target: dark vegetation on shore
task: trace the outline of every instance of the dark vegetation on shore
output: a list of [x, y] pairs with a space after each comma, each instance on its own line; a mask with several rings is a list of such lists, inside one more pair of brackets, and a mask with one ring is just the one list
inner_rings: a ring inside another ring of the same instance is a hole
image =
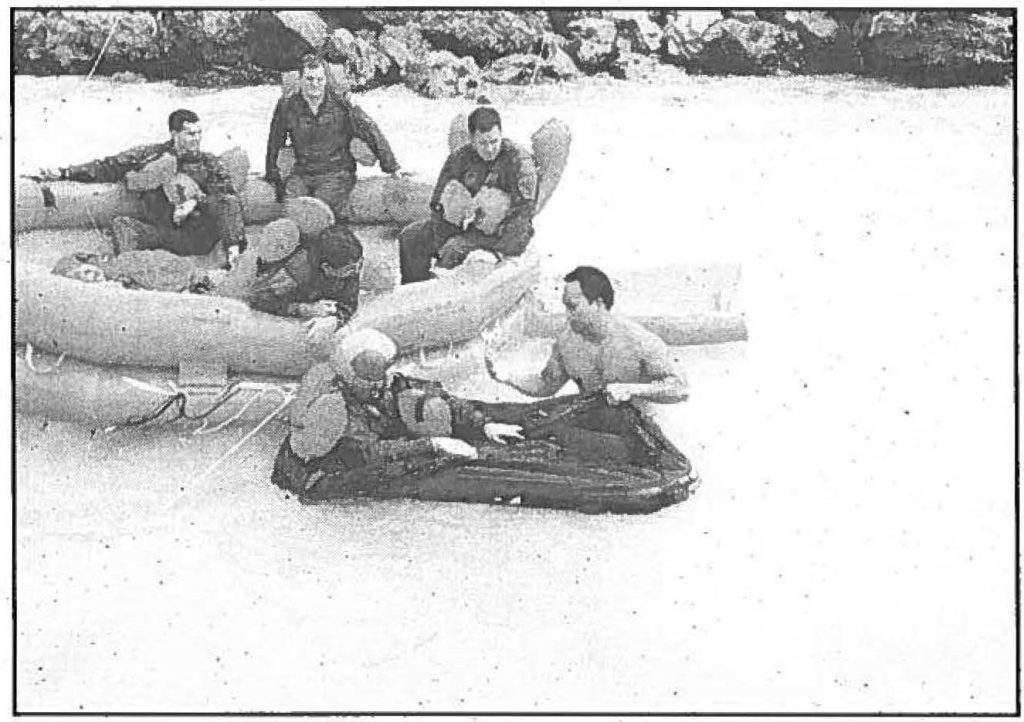
[[329, 62], [343, 67], [353, 90], [403, 83], [430, 98], [473, 93], [484, 84], [530, 84], [598, 74], [641, 81], [666, 63], [700, 75], [854, 74], [924, 87], [1003, 84], [1013, 80], [1015, 11], [818, 11], [528, 10], [504, 11], [336, 9], [315, 11], [209, 10], [82, 11], [17, 11], [12, 31], [17, 75], [100, 74], [124, 80], [171, 80], [184, 86], [213, 87], [277, 82], [311, 47], [324, 48]]

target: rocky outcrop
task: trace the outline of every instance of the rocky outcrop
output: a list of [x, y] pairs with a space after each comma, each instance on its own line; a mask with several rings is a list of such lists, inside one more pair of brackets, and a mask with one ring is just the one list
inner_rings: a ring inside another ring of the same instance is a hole
[[827, 13], [820, 11], [784, 11], [779, 21], [782, 26], [796, 33], [802, 51], [795, 57], [798, 70], [806, 74], [855, 73], [861, 69], [861, 59], [854, 38], [851, 27], [842, 25]]
[[1012, 74], [1013, 41], [1012, 34], [1012, 18], [991, 13], [935, 11], [884, 11], [874, 15], [867, 36], [859, 45], [866, 73], [923, 87], [956, 86], [978, 84], [999, 84]]
[[781, 71], [792, 71], [797, 69], [797, 65], [793, 59], [800, 46], [797, 34], [766, 21], [744, 16], [726, 18], [710, 26], [699, 38], [699, 46], [686, 67], [706, 75], [768, 75]]
[[17, 74], [135, 73], [146, 78], [200, 85], [241, 85], [276, 81], [281, 73], [295, 72], [304, 53], [319, 49], [353, 90], [401, 82], [433, 95], [461, 94], [478, 82], [480, 66], [491, 83], [519, 83], [603, 73], [620, 78], [642, 78], [652, 74], [651, 58], [700, 74], [858, 74], [922, 86], [1005, 83], [1014, 73], [1014, 11], [758, 10], [694, 11], [654, 10], [369, 10], [341, 8], [318, 10], [62, 10], [14, 11], [12, 33], [14, 69]]
[[447, 51], [432, 51], [425, 56], [415, 58], [407, 65], [404, 75], [404, 81], [407, 87], [422, 95], [432, 98], [470, 96], [474, 95], [480, 84], [480, 70], [471, 57], [458, 57]]
[[617, 29], [614, 21], [607, 18], [583, 17], [571, 21], [567, 28], [569, 34], [566, 50], [581, 70], [588, 73], [606, 72], [611, 69], [618, 53], [618, 49], [616, 45]]
[[666, 14], [662, 45], [660, 49], [663, 61], [676, 65], [685, 66], [690, 64], [703, 46], [702, 37], [708, 29], [723, 19], [722, 13], [715, 11], [679, 11]]

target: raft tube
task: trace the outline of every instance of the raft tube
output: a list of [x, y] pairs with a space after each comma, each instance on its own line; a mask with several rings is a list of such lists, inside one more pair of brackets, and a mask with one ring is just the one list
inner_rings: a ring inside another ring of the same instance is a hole
[[[87, 284], [52, 274], [44, 267], [20, 264], [16, 283], [15, 342], [55, 355], [65, 354], [97, 364], [177, 369], [184, 362], [222, 363], [228, 372], [299, 377], [316, 361], [329, 353], [328, 349], [313, 347], [307, 340], [307, 330], [301, 319], [279, 317], [255, 311], [239, 300], [214, 296], [126, 289], [114, 283]], [[467, 262], [440, 279], [400, 287], [391, 292], [366, 299], [346, 328], [373, 327], [393, 338], [402, 353], [468, 341], [514, 306], [539, 279], [539, 256], [530, 250], [523, 256], [498, 262]]]
[[306, 463], [291, 450], [289, 437], [284, 440], [276, 458], [271, 481], [295, 493], [304, 503], [365, 498], [386, 499], [405, 498], [430, 501], [479, 503], [572, 510], [588, 513], [650, 513], [687, 499], [701, 481], [686, 456], [667, 439], [658, 427], [630, 404], [609, 406], [602, 395], [586, 396], [564, 396], [528, 404], [484, 404], [485, 413], [495, 421], [522, 425], [525, 441], [508, 446], [476, 441], [479, 458], [475, 460], [449, 458], [380, 463], [342, 470], [315, 461]]
[[176, 422], [194, 422], [195, 430], [214, 429], [236, 422], [251, 424], [283, 413], [292, 399], [297, 385], [294, 379], [250, 376], [236, 377], [221, 385], [183, 385], [172, 371], [127, 367], [98, 366], [67, 357], [61, 358], [20, 348], [14, 355], [15, 389], [15, 408], [18, 413], [75, 422], [101, 428], [143, 426]]

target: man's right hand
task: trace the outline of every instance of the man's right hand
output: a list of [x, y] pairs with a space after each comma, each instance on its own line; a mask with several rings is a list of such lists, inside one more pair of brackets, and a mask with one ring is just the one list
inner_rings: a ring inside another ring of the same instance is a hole
[[478, 452], [476, 448], [464, 441], [449, 437], [432, 437], [430, 440], [435, 451], [444, 454], [455, 457], [471, 459], [478, 459]]

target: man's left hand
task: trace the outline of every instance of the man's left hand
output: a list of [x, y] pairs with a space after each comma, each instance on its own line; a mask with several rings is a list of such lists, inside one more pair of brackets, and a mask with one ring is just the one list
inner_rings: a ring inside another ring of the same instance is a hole
[[483, 431], [487, 439], [494, 443], [505, 444], [510, 440], [523, 441], [522, 430], [522, 426], [492, 422], [484, 425]]
[[633, 397], [633, 390], [632, 385], [623, 383], [613, 383], [607, 385], [605, 390], [609, 401], [614, 405], [627, 402]]

